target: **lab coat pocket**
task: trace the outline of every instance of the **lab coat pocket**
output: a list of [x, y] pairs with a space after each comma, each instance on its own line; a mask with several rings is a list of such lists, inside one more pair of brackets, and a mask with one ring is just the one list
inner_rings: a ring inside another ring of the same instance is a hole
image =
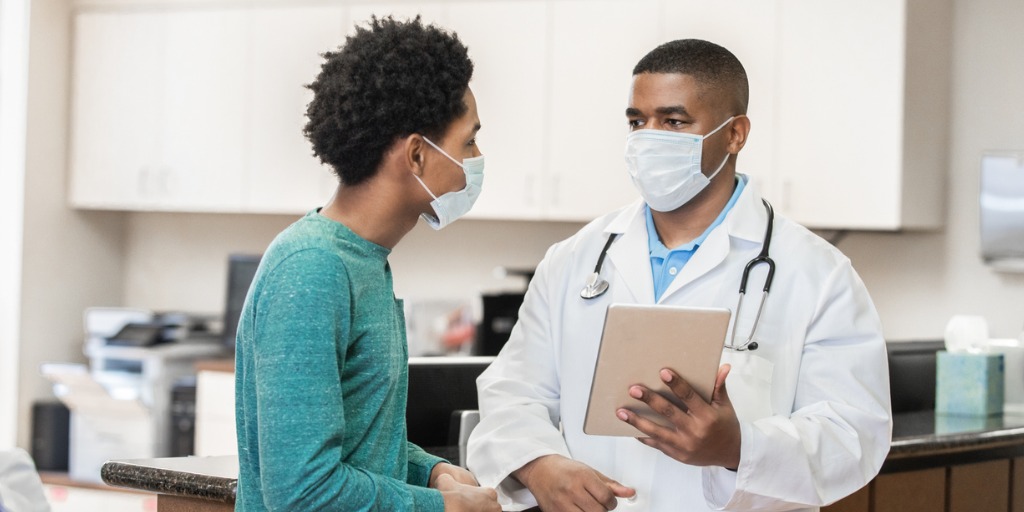
[[740, 352], [728, 350], [723, 353], [721, 364], [731, 364], [731, 370], [726, 382], [726, 388], [739, 420], [743, 422], [749, 422], [772, 415], [771, 393], [773, 376], [774, 364], [769, 360], [753, 354], [749, 351]]

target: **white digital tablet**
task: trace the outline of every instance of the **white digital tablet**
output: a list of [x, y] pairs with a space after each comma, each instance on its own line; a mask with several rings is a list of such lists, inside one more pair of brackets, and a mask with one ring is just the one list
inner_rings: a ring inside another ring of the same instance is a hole
[[608, 307], [601, 339], [583, 430], [590, 435], [645, 437], [643, 433], [618, 418], [615, 412], [622, 407], [660, 424], [666, 425], [665, 418], [652, 410], [644, 403], [629, 396], [628, 390], [631, 385], [641, 384], [661, 394], [679, 406], [683, 404], [660, 379], [659, 373], [662, 368], [672, 369], [687, 381], [705, 401], [710, 401], [732, 312], [723, 308], [700, 308], [658, 305], [613, 304]]

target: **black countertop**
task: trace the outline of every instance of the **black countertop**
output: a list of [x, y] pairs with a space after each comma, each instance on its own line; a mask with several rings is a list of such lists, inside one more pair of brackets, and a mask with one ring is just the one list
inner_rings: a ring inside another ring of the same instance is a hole
[[[1010, 413], [987, 417], [968, 417], [939, 415], [930, 410], [895, 414], [893, 436], [891, 447], [883, 472], [913, 469], [923, 461], [927, 464], [940, 464], [953, 459], [987, 454], [994, 457], [1009, 449], [1024, 455], [1024, 413]], [[160, 493], [230, 503], [234, 503], [238, 472], [237, 456], [188, 457], [109, 461], [103, 467], [101, 473], [103, 481], [110, 485]], [[459, 460], [455, 447], [427, 448], [427, 451], [451, 460]]]
[[153, 458], [105, 462], [101, 469], [101, 479], [109, 485], [172, 495], [229, 503], [234, 503], [235, 499], [238, 473], [238, 458], [233, 456]]

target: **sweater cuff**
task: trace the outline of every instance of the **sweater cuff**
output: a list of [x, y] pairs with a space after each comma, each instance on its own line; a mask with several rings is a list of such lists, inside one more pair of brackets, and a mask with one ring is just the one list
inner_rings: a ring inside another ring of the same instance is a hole
[[428, 487], [431, 473], [433, 469], [437, 464], [448, 461], [439, 457], [433, 456], [421, 450], [415, 453], [410, 453], [408, 464], [407, 482], [421, 487]]

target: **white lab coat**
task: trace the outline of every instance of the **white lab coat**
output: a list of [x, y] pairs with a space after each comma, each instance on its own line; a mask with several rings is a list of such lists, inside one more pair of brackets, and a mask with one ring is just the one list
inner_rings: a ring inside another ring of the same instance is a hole
[[[483, 485], [496, 487], [505, 510], [517, 510], [536, 505], [534, 497], [509, 474], [545, 454], [558, 454], [578, 460], [638, 491], [634, 501], [620, 500], [617, 510], [670, 511], [737, 510], [814, 510], [850, 494], [870, 481], [877, 473], [890, 447], [891, 420], [886, 351], [879, 318], [864, 286], [845, 255], [798, 224], [776, 215], [770, 253], [778, 266], [758, 330], [759, 349], [745, 352], [723, 351], [722, 363], [733, 365], [726, 384], [741, 426], [741, 461], [736, 473], [720, 467], [695, 467], [678, 462], [632, 439], [585, 435], [582, 428], [606, 307], [612, 303], [654, 303], [654, 293], [643, 204], [639, 202], [591, 222], [574, 236], [551, 247], [532, 280], [510, 340], [495, 361], [478, 379], [481, 420], [469, 440], [468, 465]], [[678, 305], [726, 307], [735, 312], [742, 269], [761, 249], [767, 218], [754, 182], [747, 185], [731, 211], [678, 274], [658, 303]], [[579, 294], [610, 232], [622, 234], [609, 249], [602, 273], [611, 285], [606, 295], [586, 301]], [[767, 268], [760, 264], [751, 274], [748, 293], [737, 327], [742, 340], [750, 331]]]

